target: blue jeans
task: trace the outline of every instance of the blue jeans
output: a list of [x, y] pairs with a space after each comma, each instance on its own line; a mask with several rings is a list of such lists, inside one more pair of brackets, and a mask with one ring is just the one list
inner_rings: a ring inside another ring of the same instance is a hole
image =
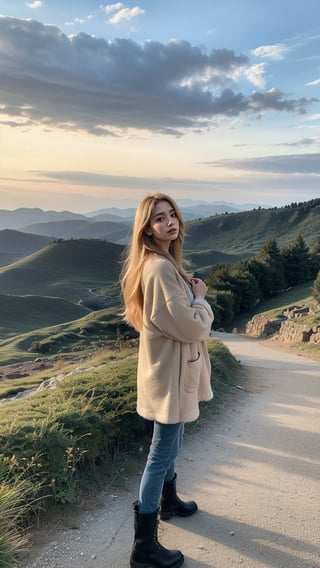
[[184, 423], [168, 424], [161, 424], [154, 421], [154, 426], [153, 435], [146, 464], [140, 484], [139, 497], [139, 513], [144, 514], [148, 514], [157, 511], [160, 505], [161, 496], [164, 482], [173, 480], [175, 473], [175, 461], [182, 444], [184, 428]]

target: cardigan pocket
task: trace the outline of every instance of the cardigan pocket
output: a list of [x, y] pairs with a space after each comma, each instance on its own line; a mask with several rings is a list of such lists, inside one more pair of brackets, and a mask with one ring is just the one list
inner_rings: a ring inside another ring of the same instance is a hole
[[202, 365], [202, 361], [201, 359], [200, 352], [197, 353], [197, 358], [187, 361], [186, 373], [185, 378], [184, 384], [184, 388], [186, 392], [190, 393], [194, 392], [197, 388], [199, 384]]

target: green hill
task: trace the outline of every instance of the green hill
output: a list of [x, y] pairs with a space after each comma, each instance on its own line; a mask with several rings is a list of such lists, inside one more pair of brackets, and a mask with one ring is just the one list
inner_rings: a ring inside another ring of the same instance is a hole
[[0, 337], [3, 338], [33, 330], [62, 323], [63, 322], [74, 320], [86, 315], [90, 311], [79, 305], [60, 298], [54, 298], [38, 296], [13, 296], [0, 294]]
[[[44, 327], [40, 327], [40, 316], [38, 320], [39, 327], [23, 332], [10, 336], [0, 338], [0, 365], [8, 364], [26, 360], [31, 360], [40, 355], [52, 356], [66, 354], [87, 354], [101, 348], [113, 346], [117, 341], [118, 333], [128, 333], [126, 328], [119, 315], [115, 314], [114, 308], [108, 308], [94, 312], [90, 312], [80, 318], [69, 321], [65, 320], [61, 323]], [[58, 301], [56, 305], [59, 312], [60, 307]], [[29, 318], [26, 314], [26, 325]]]
[[19, 254], [23, 256], [31, 254], [49, 244], [52, 239], [47, 236], [42, 236], [38, 234], [29, 234], [14, 230], [5, 229], [0, 231], [0, 252], [8, 254]]
[[231, 214], [220, 215], [187, 223], [187, 229], [186, 248], [203, 251], [212, 249], [235, 255], [248, 254], [256, 254], [269, 239], [275, 238], [279, 246], [286, 246], [295, 239], [296, 235], [300, 232], [308, 247], [316, 244], [320, 239], [320, 198], [303, 204], [271, 209], [261, 209]]
[[190, 262], [193, 270], [198, 273], [204, 275], [211, 271], [213, 265], [218, 263], [229, 264], [233, 264], [239, 261], [240, 259], [248, 256], [248, 254], [244, 254], [236, 255], [220, 252], [221, 251], [211, 250], [198, 251], [192, 250], [186, 250], [185, 255], [186, 259]]
[[74, 301], [78, 301], [93, 294], [94, 288], [112, 286], [118, 278], [120, 267], [119, 260], [123, 247], [106, 241], [90, 239], [80, 239], [76, 240], [56, 241], [43, 248], [39, 251], [8, 266], [0, 268], [0, 293], [22, 295], [29, 294], [47, 296], [61, 297]]

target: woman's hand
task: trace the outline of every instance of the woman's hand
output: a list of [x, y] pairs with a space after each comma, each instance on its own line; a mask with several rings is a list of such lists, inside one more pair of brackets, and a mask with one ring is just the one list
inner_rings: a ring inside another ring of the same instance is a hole
[[206, 295], [208, 291], [208, 288], [204, 281], [199, 278], [191, 278], [190, 281], [192, 292], [195, 297], [198, 297], [205, 298]]

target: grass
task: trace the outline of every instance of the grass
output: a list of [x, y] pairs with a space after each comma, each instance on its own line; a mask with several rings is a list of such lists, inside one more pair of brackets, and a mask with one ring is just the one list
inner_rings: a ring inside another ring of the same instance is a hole
[[79, 373], [84, 371], [87, 367], [98, 367], [112, 362], [117, 362], [129, 357], [133, 357], [136, 353], [136, 347], [129, 345], [117, 351], [105, 348], [86, 358], [84, 351], [81, 354], [81, 362], [77, 359], [71, 361], [67, 358], [64, 359], [59, 356], [55, 359], [53, 358], [50, 362], [53, 367], [33, 373], [29, 376], [14, 379], [0, 380], [0, 399], [12, 397], [19, 393], [37, 388], [43, 381], [54, 378], [62, 374], [67, 375], [75, 372]]
[[0, 564], [1, 568], [10, 568], [15, 565], [19, 558], [21, 552], [25, 549], [27, 541], [27, 536], [25, 531], [27, 519], [31, 512], [35, 513], [40, 508], [40, 500], [35, 496], [39, 489], [39, 484], [22, 474], [18, 474], [13, 481], [10, 474], [13, 460], [0, 459]]
[[[46, 511], [53, 503], [62, 504], [71, 503], [75, 500], [79, 486], [86, 479], [92, 479], [93, 471], [102, 463], [106, 471], [112, 472], [115, 458], [123, 452], [138, 456], [138, 448], [143, 445], [147, 434], [146, 422], [136, 414], [136, 387], [137, 349], [130, 347], [121, 349], [118, 360], [111, 360], [109, 351], [101, 352], [91, 362], [96, 366], [81, 370], [64, 379], [55, 390], [42, 391], [35, 395], [10, 404], [10, 413], [5, 406], [0, 407], [0, 462], [11, 466], [2, 477], [0, 468], [0, 565], [4, 568], [12, 567], [24, 539], [23, 524], [21, 520], [28, 516], [37, 498], [43, 498], [41, 502]], [[225, 347], [218, 341], [210, 339], [208, 343], [213, 372], [213, 385], [216, 395], [216, 403], [227, 389], [235, 382], [239, 366]], [[17, 490], [18, 503], [23, 507], [15, 516], [15, 504], [5, 492], [8, 483]], [[7, 514], [1, 516], [1, 491], [8, 496], [4, 498]], [[19, 485], [21, 478], [32, 484], [30, 490], [26, 491]], [[204, 402], [204, 412], [211, 412], [212, 406]], [[5, 522], [8, 515], [13, 522], [10, 526]], [[1, 539], [7, 544], [1, 551]], [[8, 526], [11, 532], [7, 533]]]
[[26, 361], [30, 361], [39, 356], [51, 357], [62, 356], [88, 356], [101, 349], [112, 345], [116, 347], [120, 339], [127, 329], [119, 316], [115, 315], [115, 307], [103, 309], [95, 312], [90, 312], [82, 318], [55, 325], [34, 330], [7, 338], [0, 341], [0, 361], [1, 365]]
[[41, 328], [77, 319], [89, 313], [88, 309], [78, 304], [59, 298], [37, 296], [33, 295], [21, 296], [4, 295], [0, 293], [0, 337], [4, 338]]

